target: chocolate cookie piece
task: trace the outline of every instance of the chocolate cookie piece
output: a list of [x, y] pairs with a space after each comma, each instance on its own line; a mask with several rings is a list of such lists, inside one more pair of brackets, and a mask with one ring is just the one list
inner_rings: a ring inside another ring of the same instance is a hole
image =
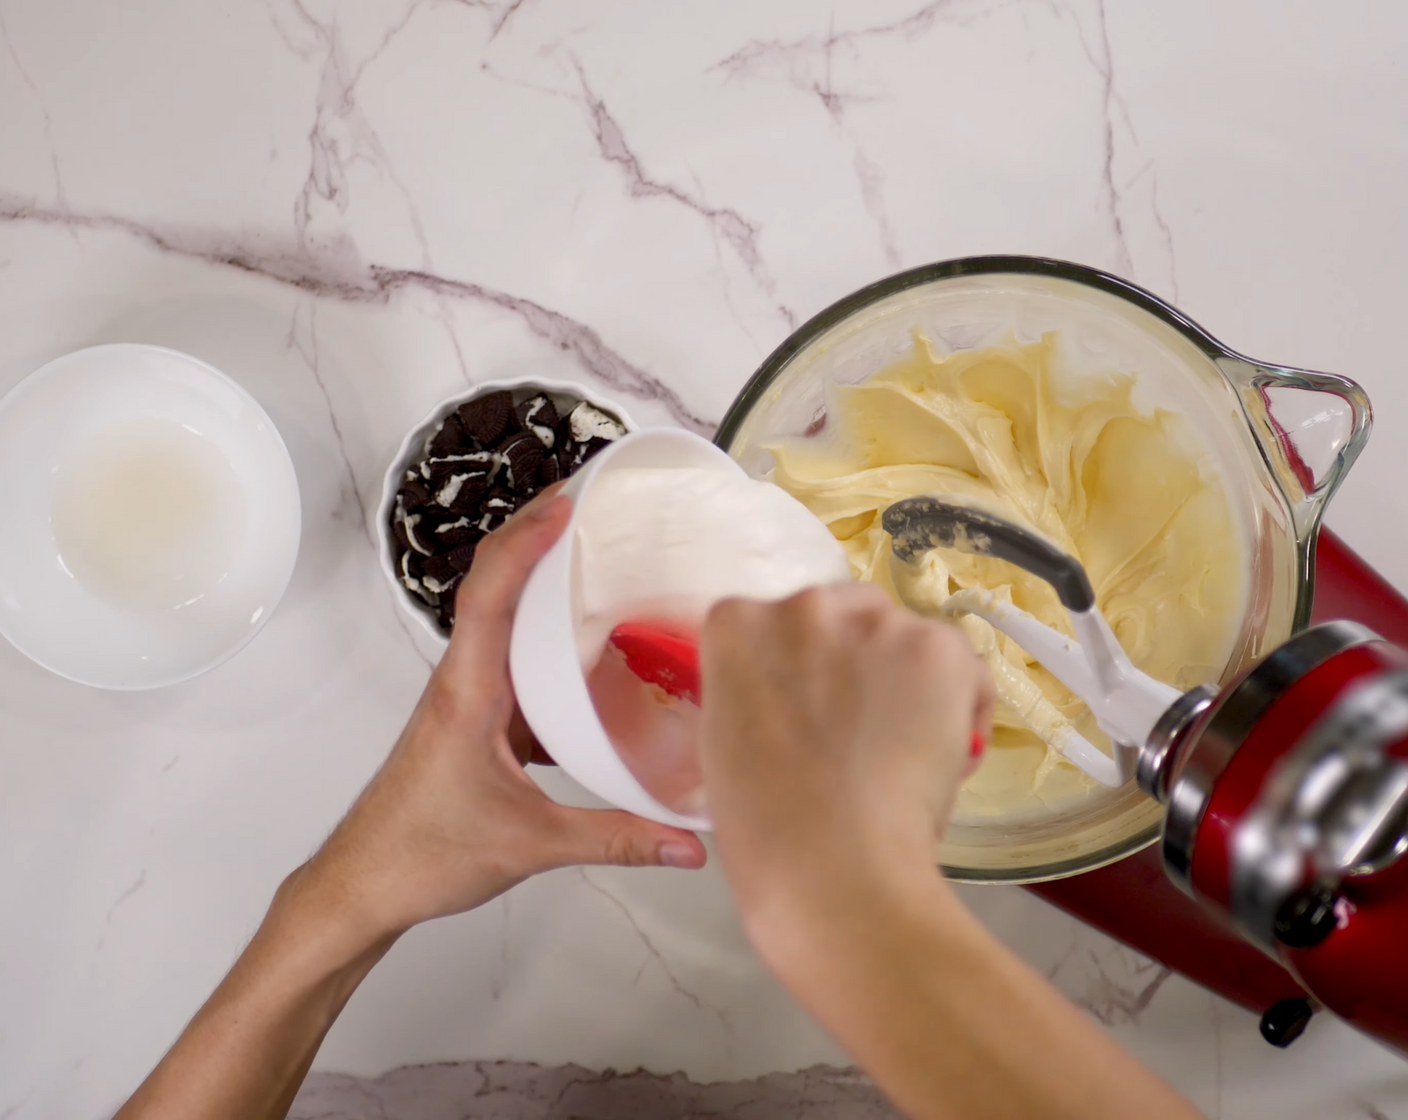
[[586, 462], [613, 443], [614, 439], [594, 437], [585, 444], [583, 449], [581, 461]]
[[471, 452], [479, 449], [456, 414], [451, 414], [442, 423], [427, 445], [426, 452], [428, 457], [438, 458]]
[[486, 496], [483, 508], [489, 511], [500, 512], [511, 514], [531, 500], [531, 495], [515, 492], [500, 486], [492, 488]]
[[465, 542], [464, 534], [458, 530], [472, 526], [472, 520], [436, 505], [419, 512], [420, 521], [414, 530], [416, 538], [427, 550], [427, 555], [441, 554]]
[[515, 406], [514, 413], [521, 429], [534, 435], [545, 449], [552, 450], [557, 439], [556, 427], [559, 423], [559, 417], [552, 401], [546, 395], [540, 394], [526, 400]]
[[402, 528], [411, 550], [423, 556], [429, 555], [433, 552], [431, 546], [433, 542], [433, 526], [423, 525], [424, 514], [417, 512], [406, 514], [402, 524]]
[[452, 565], [447, 555], [427, 557], [423, 562], [421, 581], [426, 588], [438, 595], [452, 593], [463, 574]]
[[520, 505], [519, 496], [503, 491], [491, 492], [482, 506], [482, 515], [477, 527], [485, 534], [491, 533], [505, 524]]
[[456, 548], [448, 554], [447, 558], [452, 566], [460, 573], [466, 573], [472, 565], [474, 554], [477, 548], [477, 542], [472, 542]]
[[481, 470], [468, 470], [454, 473], [447, 477], [435, 493], [435, 503], [441, 507], [459, 513], [470, 512], [488, 491], [490, 483], [488, 473]]
[[[417, 535], [422, 541], [432, 539], [440, 528], [450, 522], [456, 520], [456, 515], [451, 511], [433, 503], [433, 504], [416, 511], [414, 515], [419, 518]], [[408, 515], [407, 519], [408, 525], [412, 515]]]
[[469, 471], [484, 471], [492, 474], [497, 469], [498, 459], [492, 451], [481, 450], [472, 452], [443, 457], [429, 458], [420, 463], [419, 473], [423, 479], [433, 484], [440, 484], [453, 474]]
[[592, 439], [603, 439], [607, 441], [613, 441], [625, 434], [625, 427], [618, 419], [592, 405], [586, 401], [581, 401], [569, 412], [568, 419], [572, 439], [578, 443], [585, 443]]
[[410, 592], [420, 595], [424, 590], [421, 578], [424, 573], [422, 565], [424, 559], [414, 551], [408, 549], [401, 554], [398, 565], [400, 570], [402, 583]]
[[615, 441], [602, 438], [591, 438], [584, 442], [575, 444], [573, 446], [568, 473], [573, 473], [592, 457]]
[[477, 525], [480, 515], [477, 510], [474, 514], [468, 514], [457, 518], [453, 521], [438, 526], [434, 534], [433, 551], [437, 554], [448, 552], [465, 545], [475, 543], [484, 535]]
[[508, 436], [495, 450], [502, 460], [505, 468], [505, 485], [517, 491], [530, 490], [535, 486], [538, 468], [546, 454], [543, 444], [529, 431]]
[[390, 523], [393, 536], [399, 549], [406, 552], [411, 550], [410, 542], [405, 529], [405, 512], [402, 498], [398, 495], [396, 507], [392, 514]]
[[[447, 484], [447, 488], [458, 483], [458, 489], [450, 494], [449, 510], [461, 515], [468, 515], [477, 511], [490, 487], [490, 476], [486, 473], [472, 475], [456, 476]], [[442, 490], [442, 495], [447, 491]]]
[[513, 413], [513, 399], [510, 391], [504, 390], [491, 393], [461, 405], [457, 413], [466, 431], [484, 447], [489, 447], [500, 441], [508, 429]]
[[541, 487], [545, 488], [561, 480], [563, 476], [559, 460], [555, 455], [546, 455], [539, 467], [538, 474], [538, 482]]
[[400, 494], [404, 506], [408, 511], [431, 504], [433, 498], [432, 491], [425, 481], [417, 474], [413, 474], [401, 487]]

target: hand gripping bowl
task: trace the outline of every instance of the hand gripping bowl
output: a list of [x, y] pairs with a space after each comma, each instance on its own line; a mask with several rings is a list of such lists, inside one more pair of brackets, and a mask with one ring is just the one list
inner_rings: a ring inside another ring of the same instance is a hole
[[[1177, 310], [1136, 286], [1092, 268], [1029, 257], [982, 257], [938, 263], [892, 276], [841, 300], [802, 326], [765, 361], [730, 407], [715, 440], [754, 477], [766, 477], [773, 463], [766, 447], [785, 437], [806, 436], [820, 427], [827, 383], [857, 384], [905, 355], [919, 330], [943, 349], [968, 350], [1058, 330], [1068, 352], [1067, 370], [1077, 376], [1123, 372], [1135, 376], [1135, 402], [1141, 409], [1166, 408], [1185, 416], [1203, 441], [1208, 464], [1221, 475], [1250, 565], [1246, 604], [1222, 681], [1308, 623], [1312, 600], [1314, 545], [1326, 504], [1369, 436], [1370, 404], [1359, 386], [1345, 378], [1257, 362], [1230, 350]], [[1132, 784], [1100, 793], [1076, 808], [1014, 822], [952, 822], [938, 854], [951, 878], [974, 881], [1034, 882], [1069, 876], [1120, 859], [1157, 839], [1160, 809]]]

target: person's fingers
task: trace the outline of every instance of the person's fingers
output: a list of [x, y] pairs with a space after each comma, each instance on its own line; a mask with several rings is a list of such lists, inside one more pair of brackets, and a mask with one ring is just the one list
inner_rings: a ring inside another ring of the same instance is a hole
[[571, 514], [571, 501], [555, 492], [525, 506], [507, 524], [483, 539], [476, 550], [473, 566], [459, 589], [456, 607], [456, 622], [447, 656], [457, 658], [465, 655], [460, 651], [472, 649], [488, 664], [506, 660], [512, 623], [521, 592], [533, 568], [559, 538]]
[[821, 650], [819, 638], [844, 629], [862, 637], [897, 609], [882, 588], [866, 583], [824, 585], [803, 590], [782, 601], [762, 601], [744, 598], [725, 598], [711, 606], [701, 630], [700, 645], [707, 680], [709, 662], [720, 665], [736, 659], [739, 651], [757, 649], [759, 642], [773, 641], [792, 651]]
[[702, 840], [692, 833], [640, 818], [621, 810], [590, 810], [558, 806], [559, 825], [554, 862], [557, 866], [583, 865], [664, 866], [687, 869], [703, 868], [708, 859]]
[[749, 625], [757, 616], [763, 605], [758, 601], [740, 597], [727, 597], [714, 602], [707, 611], [701, 631], [701, 642], [707, 642], [712, 638], [716, 640], [726, 637]]

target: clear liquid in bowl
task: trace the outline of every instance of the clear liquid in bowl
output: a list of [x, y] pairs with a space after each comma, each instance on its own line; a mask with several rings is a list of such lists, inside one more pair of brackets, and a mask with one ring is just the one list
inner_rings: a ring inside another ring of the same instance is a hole
[[162, 418], [131, 420], [99, 432], [81, 447], [57, 472], [50, 520], [64, 569], [93, 594], [119, 608], [146, 613], [175, 610], [192, 605], [211, 593], [228, 574], [240, 550], [246, 513], [241, 486], [228, 460], [212, 442], [188, 428]]

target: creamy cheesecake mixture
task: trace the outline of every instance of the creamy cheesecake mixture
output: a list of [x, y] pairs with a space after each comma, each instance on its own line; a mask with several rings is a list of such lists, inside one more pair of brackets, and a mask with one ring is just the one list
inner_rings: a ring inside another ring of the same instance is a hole
[[[1054, 335], [1038, 342], [943, 354], [921, 336], [908, 356], [856, 386], [832, 386], [822, 431], [773, 446], [775, 482], [807, 506], [845, 547], [854, 577], [879, 584], [912, 609], [939, 615], [949, 595], [965, 589], [984, 588], [1069, 634], [1069, 622], [1049, 585], [1003, 561], [937, 549], [916, 566], [894, 562], [879, 514], [895, 500], [922, 494], [961, 495], [1046, 536], [1083, 562], [1102, 611], [1137, 667], [1181, 689], [1220, 677], [1240, 622], [1246, 591], [1245, 546], [1222, 483], [1186, 420], [1168, 411], [1141, 412], [1133, 402], [1133, 376], [1079, 377], [1062, 374]], [[1072, 723], [1093, 742], [1106, 743], [1083, 704], [1013, 642], [971, 615], [960, 621], [991, 668], [999, 694], [997, 725], [987, 757], [961, 792], [957, 813], [969, 819], [1038, 814], [1087, 798], [1099, 787], [1045, 744], [1054, 728]]]

